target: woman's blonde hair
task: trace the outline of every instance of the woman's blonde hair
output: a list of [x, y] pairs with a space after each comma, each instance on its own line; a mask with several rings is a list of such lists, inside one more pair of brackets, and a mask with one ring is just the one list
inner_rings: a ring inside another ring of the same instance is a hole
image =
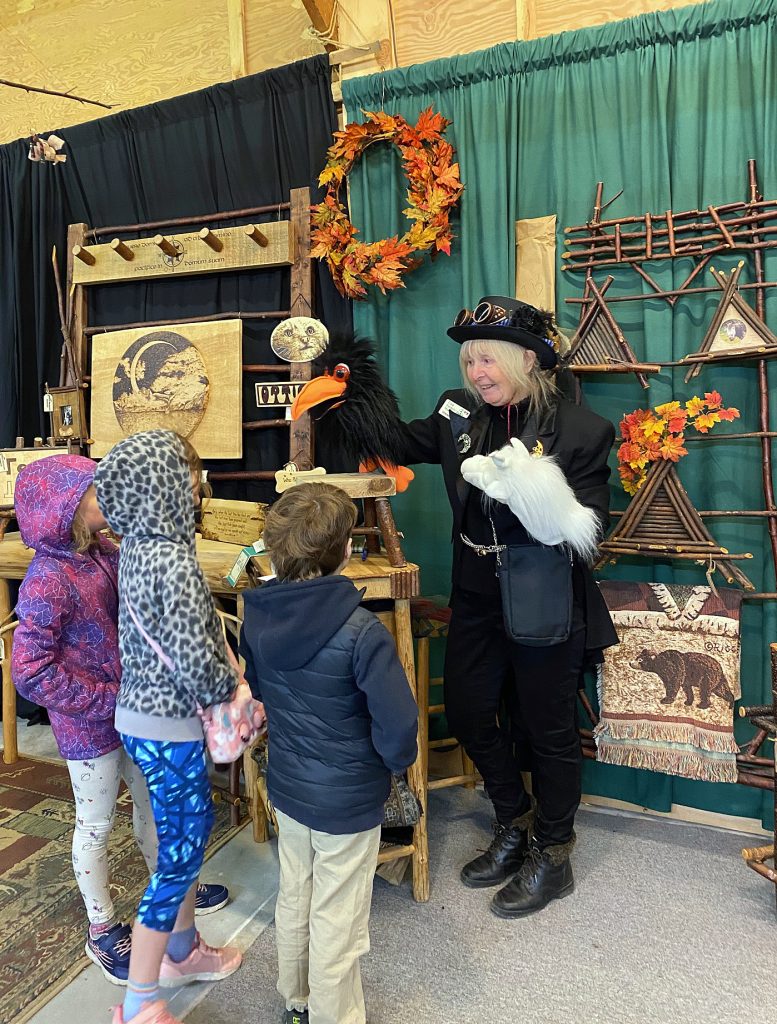
[[[541, 369], [535, 353], [513, 342], [488, 339], [467, 340], [462, 344], [459, 359], [461, 372], [465, 388], [473, 394], [480, 397], [476, 389], [467, 376], [467, 359], [483, 356], [490, 356], [505, 375], [513, 390], [513, 395], [517, 393], [529, 399], [529, 413], [540, 413], [549, 407], [558, 392], [553, 376], [547, 371]], [[530, 368], [526, 369], [525, 352], [533, 356]]]

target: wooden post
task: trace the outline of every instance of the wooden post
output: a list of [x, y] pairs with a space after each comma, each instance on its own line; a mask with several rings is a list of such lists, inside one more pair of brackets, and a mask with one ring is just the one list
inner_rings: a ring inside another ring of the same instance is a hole
[[245, 13], [244, 0], [227, 0], [227, 11], [228, 21], [230, 66], [232, 78], [236, 79], [247, 76], [245, 20]]
[[67, 320], [71, 328], [71, 336], [75, 349], [75, 358], [78, 372], [82, 379], [87, 373], [87, 345], [85, 331], [87, 324], [87, 306], [86, 291], [83, 285], [73, 286], [73, 247], [84, 244], [89, 229], [85, 223], [76, 223], [68, 226], [67, 243], [68, 250], [66, 299], [67, 305]]
[[[12, 630], [3, 634], [2, 641], [4, 645], [4, 658], [2, 664], [2, 699], [3, 721], [3, 760], [5, 764], [14, 764], [18, 759], [16, 713], [16, 693], [11, 674]], [[4, 622], [11, 614], [12, 609], [8, 579], [1, 578], [0, 583], [0, 623]]]
[[[291, 269], [291, 291], [290, 316], [313, 316], [313, 286], [312, 263], [310, 256], [310, 194], [308, 188], [292, 189], [290, 215], [293, 227], [294, 249], [294, 262]], [[313, 433], [309, 413], [305, 413], [299, 419], [292, 421], [290, 431], [290, 459], [298, 465], [313, 468], [314, 462]], [[311, 362], [293, 362], [291, 366], [290, 381], [307, 381], [311, 379]]]
[[[419, 753], [414, 763], [408, 770], [408, 784], [418, 799], [422, 809], [422, 813], [418, 824], [414, 827], [413, 840], [414, 851], [412, 855], [413, 885], [413, 895], [417, 902], [426, 902], [429, 898], [429, 880], [426, 784], [423, 761], [421, 728], [427, 728], [427, 724], [419, 719], [418, 726], [418, 741]], [[396, 599], [394, 605], [395, 631], [398, 656], [409, 682], [414, 699], [418, 699], [415, 671], [410, 603], [409, 599]]]

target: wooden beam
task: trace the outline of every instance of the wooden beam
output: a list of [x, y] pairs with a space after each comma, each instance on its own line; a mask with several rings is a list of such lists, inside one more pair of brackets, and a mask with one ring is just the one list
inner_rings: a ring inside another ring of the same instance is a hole
[[536, 0], [516, 0], [516, 5], [517, 39], [530, 39], [536, 37]]
[[329, 54], [329, 61], [330, 65], [340, 65], [366, 59], [369, 54], [377, 54], [381, 49], [381, 42], [377, 40], [363, 46], [354, 46], [333, 50]]
[[229, 39], [230, 69], [233, 80], [247, 75], [245, 28], [245, 0], [227, 0]]
[[333, 35], [336, 35], [337, 29], [337, 21], [333, 21], [333, 14], [336, 5], [335, 0], [303, 0], [303, 4], [314, 29], [320, 32]]

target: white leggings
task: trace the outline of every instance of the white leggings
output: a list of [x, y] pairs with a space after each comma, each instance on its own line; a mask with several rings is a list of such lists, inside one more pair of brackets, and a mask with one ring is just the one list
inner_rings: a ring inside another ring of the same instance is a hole
[[133, 826], [135, 837], [150, 873], [155, 872], [157, 856], [157, 834], [144, 776], [121, 747], [99, 757], [66, 762], [75, 798], [76, 820], [72, 848], [72, 859], [75, 876], [83, 899], [90, 924], [104, 924], [114, 919], [114, 910], [109, 888], [108, 865], [108, 841], [113, 824], [120, 781], [124, 779], [133, 801]]

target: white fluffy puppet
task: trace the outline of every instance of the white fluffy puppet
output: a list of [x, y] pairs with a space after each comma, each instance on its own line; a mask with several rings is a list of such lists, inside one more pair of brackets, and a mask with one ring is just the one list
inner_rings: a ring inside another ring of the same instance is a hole
[[600, 534], [600, 523], [594, 511], [578, 502], [562, 471], [552, 456], [532, 455], [518, 438], [511, 438], [510, 444], [488, 455], [477, 455], [462, 461], [461, 470], [464, 479], [492, 498], [507, 505], [532, 538], [546, 545], [567, 544], [584, 562], [591, 563], [597, 552], [597, 544]]

